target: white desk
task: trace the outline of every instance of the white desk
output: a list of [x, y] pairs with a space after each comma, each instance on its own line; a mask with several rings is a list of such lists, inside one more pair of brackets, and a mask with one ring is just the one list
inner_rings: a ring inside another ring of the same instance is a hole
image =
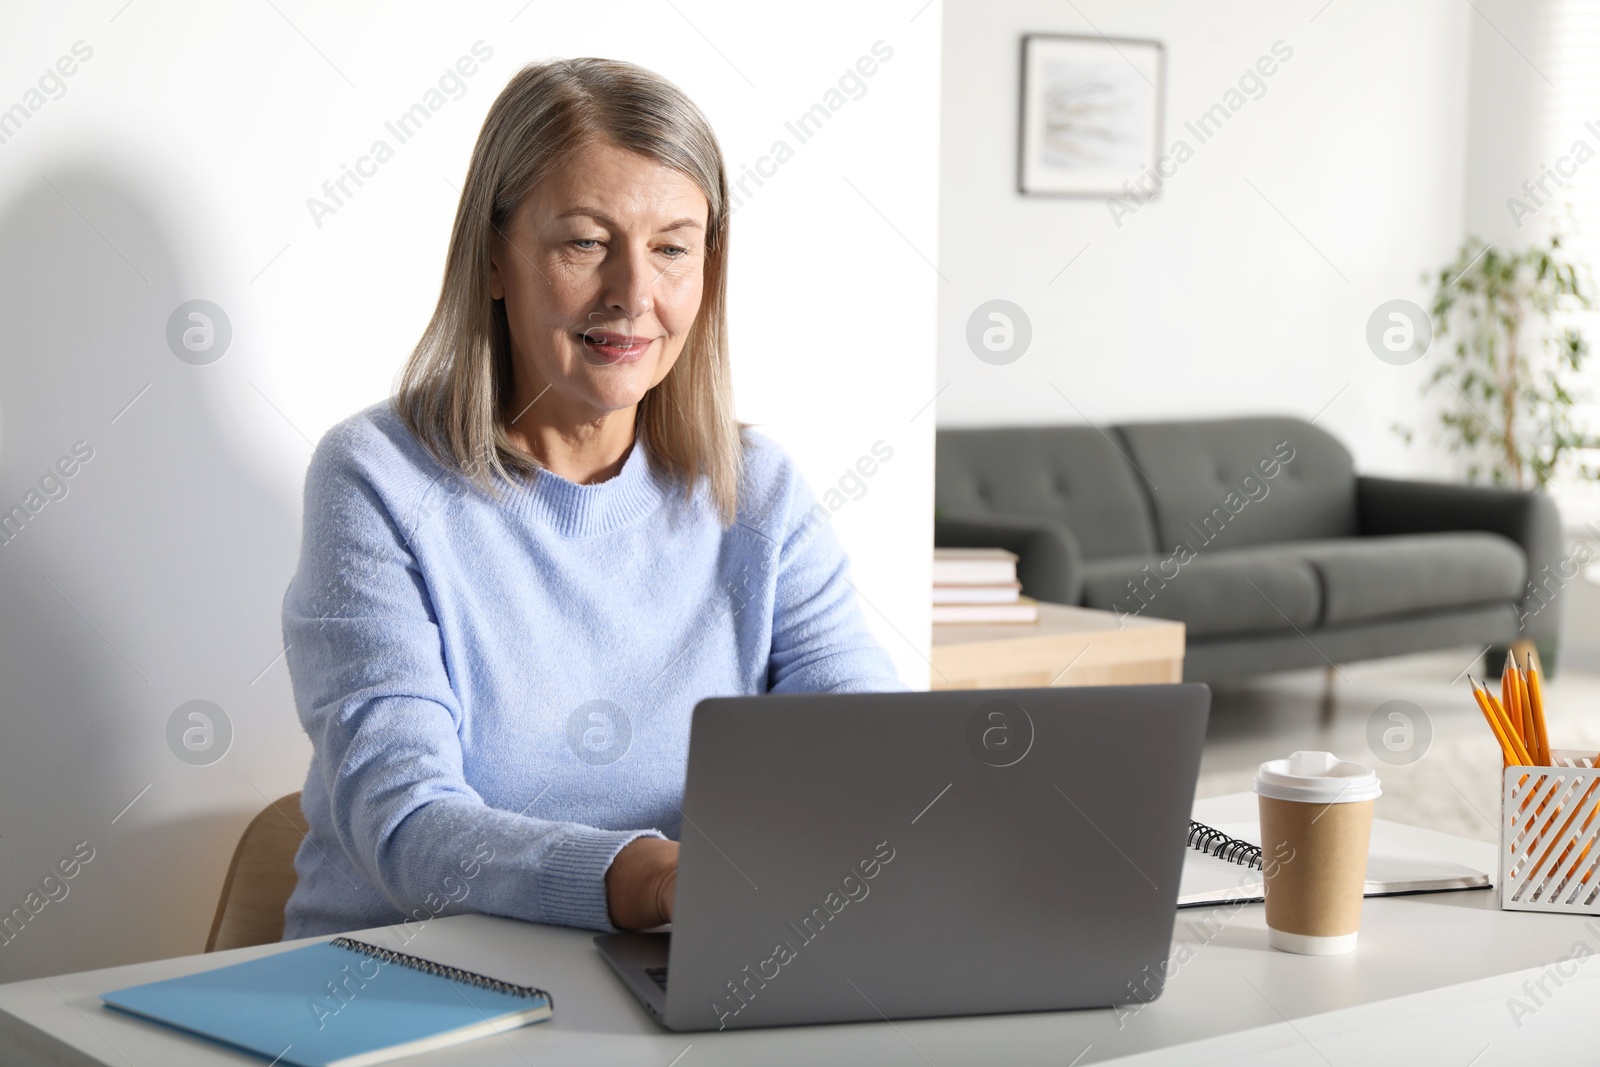
[[[433, 920], [410, 945], [415, 954], [552, 990], [557, 1008], [552, 1021], [404, 1062], [410, 1067], [445, 1065], [647, 1064], [656, 1065], [871, 1063], [918, 1067], [969, 1064], [1203, 1064], [1318, 1065], [1443, 1064], [1478, 1067], [1528, 1063], [1542, 1053], [1553, 1062], [1600, 1063], [1600, 964], [1586, 958], [1565, 966], [1559, 987], [1545, 972], [1581, 944], [1580, 956], [1600, 955], [1600, 920], [1498, 910], [1495, 890], [1368, 899], [1357, 953], [1318, 959], [1269, 950], [1260, 906], [1180, 910], [1175, 937], [1194, 952], [1170, 979], [1164, 996], [1130, 1014], [1101, 1010], [676, 1035], [657, 1027], [601, 959], [586, 932], [473, 915]], [[279, 950], [273, 945], [0, 985], [0, 1064], [167, 1066], [264, 1062], [115, 1013], [101, 1006], [97, 994], [122, 986], [185, 974]], [[1407, 828], [1419, 847], [1493, 872], [1494, 845]], [[1217, 823], [1253, 818], [1254, 797], [1241, 794], [1197, 803], [1196, 817]], [[1513, 1020], [1507, 998], [1528, 998], [1523, 983], [1543, 979], [1549, 994], [1533, 1015]], [[1199, 924], [1214, 913], [1210, 934]]]

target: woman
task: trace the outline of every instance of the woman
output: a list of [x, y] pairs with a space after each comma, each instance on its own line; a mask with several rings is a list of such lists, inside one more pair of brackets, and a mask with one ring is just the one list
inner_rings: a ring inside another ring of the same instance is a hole
[[690, 712], [703, 696], [768, 692], [905, 690], [863, 622], [837, 539], [809, 513], [816, 501], [781, 448], [733, 418], [725, 306], [729, 221], [723, 158], [706, 118], [673, 84], [629, 63], [588, 58], [529, 65], [492, 104], [476, 145], [452, 233], [440, 300], [394, 396], [334, 426], [318, 445], [306, 475], [303, 553], [284, 602], [284, 636], [299, 714], [315, 748], [301, 803], [311, 830], [298, 852], [285, 939], [470, 911], [604, 930], [647, 928], [671, 920]]

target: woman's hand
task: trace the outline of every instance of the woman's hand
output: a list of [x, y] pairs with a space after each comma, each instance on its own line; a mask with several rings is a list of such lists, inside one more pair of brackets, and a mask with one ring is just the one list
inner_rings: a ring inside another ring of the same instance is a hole
[[640, 837], [631, 842], [616, 855], [605, 876], [608, 909], [613, 925], [623, 929], [645, 929], [671, 922], [672, 918], [679, 843], [652, 837]]

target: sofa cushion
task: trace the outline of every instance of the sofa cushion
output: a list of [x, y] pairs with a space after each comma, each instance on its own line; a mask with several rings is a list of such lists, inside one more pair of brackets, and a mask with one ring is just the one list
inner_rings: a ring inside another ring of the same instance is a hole
[[1108, 435], [1093, 427], [1080, 425], [938, 430], [936, 440], [935, 505], [943, 515], [969, 519], [993, 514], [1056, 519], [1071, 529], [1085, 558], [1157, 551], [1157, 544], [1146, 494], [1138, 485], [1139, 478]]
[[1309, 564], [1319, 575], [1322, 588], [1322, 625], [1334, 625], [1499, 602], [1512, 603], [1521, 599], [1528, 576], [1525, 552], [1514, 542], [1495, 533], [1459, 532], [1360, 537], [1277, 545], [1274, 551]]
[[1268, 548], [1247, 548], [1194, 555], [1121, 557], [1085, 562], [1084, 606], [1127, 614], [1141, 614], [1184, 621], [1189, 640], [1223, 636], [1311, 629], [1317, 625], [1321, 610], [1320, 580], [1309, 562]]
[[1351, 454], [1331, 435], [1304, 420], [1276, 417], [1242, 417], [1210, 420], [1127, 424], [1117, 428], [1130, 458], [1156, 488], [1150, 494], [1159, 542], [1156, 550], [1168, 554], [1181, 543], [1200, 553], [1295, 540], [1349, 536], [1357, 533], [1356, 481]]

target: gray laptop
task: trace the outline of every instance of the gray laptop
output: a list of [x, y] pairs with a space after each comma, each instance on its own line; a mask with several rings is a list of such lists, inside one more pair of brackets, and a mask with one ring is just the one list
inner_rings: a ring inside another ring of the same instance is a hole
[[600, 935], [595, 942], [627, 985], [665, 1026], [680, 1031], [1112, 1006], [1158, 996], [1175, 921], [1175, 907], [1210, 700], [1204, 684], [1178, 684], [833, 695], [770, 695], [702, 700], [693, 714], [672, 931]]

